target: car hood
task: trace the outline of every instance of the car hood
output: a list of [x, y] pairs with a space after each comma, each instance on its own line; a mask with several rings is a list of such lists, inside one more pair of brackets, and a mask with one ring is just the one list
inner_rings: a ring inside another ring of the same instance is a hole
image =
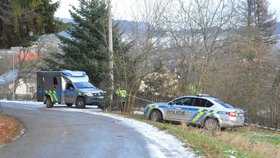
[[89, 88], [87, 89], [79, 89], [81, 92], [86, 93], [104, 93], [106, 92], [100, 89], [94, 88]]

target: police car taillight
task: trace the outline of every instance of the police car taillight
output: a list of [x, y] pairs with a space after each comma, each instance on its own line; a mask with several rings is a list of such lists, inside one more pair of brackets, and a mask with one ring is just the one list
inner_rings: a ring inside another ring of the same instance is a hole
[[236, 117], [236, 113], [234, 112], [228, 112], [229, 117]]

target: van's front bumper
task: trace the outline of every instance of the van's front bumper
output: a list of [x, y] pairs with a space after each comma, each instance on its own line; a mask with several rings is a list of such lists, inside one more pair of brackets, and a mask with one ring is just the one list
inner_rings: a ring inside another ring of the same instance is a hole
[[87, 96], [83, 97], [85, 98], [86, 105], [97, 105], [101, 100], [105, 99], [105, 96], [100, 95], [98, 96]]

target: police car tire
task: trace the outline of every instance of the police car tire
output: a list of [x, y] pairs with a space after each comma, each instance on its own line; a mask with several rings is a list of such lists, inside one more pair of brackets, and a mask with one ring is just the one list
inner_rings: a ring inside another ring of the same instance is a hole
[[78, 97], [76, 101], [76, 106], [77, 108], [84, 109], [85, 107], [85, 102], [84, 98], [80, 97]]
[[53, 106], [53, 104], [49, 96], [46, 98], [46, 107], [48, 108], [52, 108]]
[[212, 131], [219, 130], [220, 126], [219, 128], [219, 124], [217, 120], [218, 119], [212, 118], [207, 118], [204, 123], [204, 129]]
[[67, 107], [72, 107], [73, 104], [71, 103], [66, 103]]
[[150, 120], [158, 122], [162, 120], [162, 116], [161, 112], [157, 110], [153, 110], [150, 115]]

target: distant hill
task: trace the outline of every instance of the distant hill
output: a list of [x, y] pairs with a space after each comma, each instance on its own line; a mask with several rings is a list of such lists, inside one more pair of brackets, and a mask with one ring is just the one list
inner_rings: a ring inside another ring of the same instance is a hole
[[[139, 33], [144, 33], [146, 31], [146, 27], [145, 23], [141, 22], [132, 21], [124, 20], [113, 20], [113, 22], [118, 24], [119, 26], [120, 31], [123, 32], [129, 33], [135, 31], [135, 26], [137, 26]], [[58, 18], [58, 20], [60, 20], [64, 23], [69, 23], [74, 21], [72, 19], [62, 18]]]

